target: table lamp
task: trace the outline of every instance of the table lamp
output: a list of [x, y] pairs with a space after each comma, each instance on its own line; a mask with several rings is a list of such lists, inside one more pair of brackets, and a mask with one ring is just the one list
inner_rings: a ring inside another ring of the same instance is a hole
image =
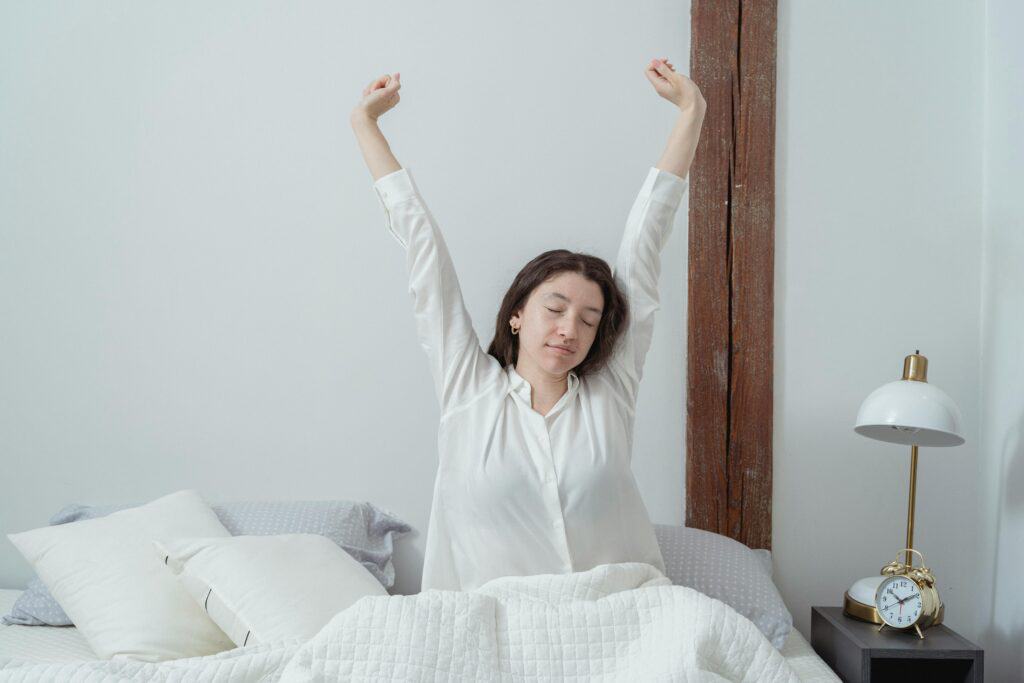
[[[906, 538], [906, 565], [913, 565], [912, 559], [918, 454], [918, 446], [933, 447], [959, 446], [965, 441], [961, 433], [961, 414], [957, 405], [945, 392], [927, 382], [927, 359], [917, 351], [905, 357], [902, 379], [885, 384], [871, 393], [861, 404], [854, 429], [857, 433], [877, 440], [910, 446], [910, 475]], [[853, 617], [878, 624], [884, 623], [874, 606], [876, 590], [886, 575], [857, 580], [844, 597], [844, 612]]]

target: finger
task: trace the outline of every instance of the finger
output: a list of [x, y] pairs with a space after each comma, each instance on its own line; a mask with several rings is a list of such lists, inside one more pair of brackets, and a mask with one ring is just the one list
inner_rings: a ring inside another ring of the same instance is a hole
[[675, 69], [665, 60], [659, 59], [655, 59], [651, 61], [650, 69], [651, 68], [659, 73], [663, 73], [669, 70]]
[[666, 66], [665, 66], [663, 62], [656, 62], [655, 68], [658, 73], [664, 77], [672, 71]]

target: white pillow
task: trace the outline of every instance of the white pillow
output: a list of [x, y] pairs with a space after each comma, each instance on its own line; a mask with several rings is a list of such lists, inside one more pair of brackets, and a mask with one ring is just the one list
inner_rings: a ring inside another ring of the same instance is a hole
[[307, 641], [337, 614], [364, 596], [387, 596], [387, 591], [362, 564], [325, 537], [314, 534], [286, 534], [266, 536], [238, 536], [227, 538], [185, 538], [154, 541], [160, 557], [181, 580], [182, 584], [216, 624], [239, 646], [296, 638]]
[[46, 527], [7, 536], [25, 557], [99, 657], [105, 659], [134, 659], [152, 662], [211, 654], [232, 648], [232, 642], [191, 598], [152, 550], [152, 539], [170, 536], [230, 536], [213, 511], [193, 489], [170, 494], [142, 506], [113, 513], [106, 517]]

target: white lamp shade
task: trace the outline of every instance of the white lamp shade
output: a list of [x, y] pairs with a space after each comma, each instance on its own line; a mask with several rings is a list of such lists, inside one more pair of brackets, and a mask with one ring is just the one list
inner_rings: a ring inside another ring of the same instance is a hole
[[958, 446], [965, 442], [961, 434], [961, 414], [957, 405], [945, 392], [926, 382], [907, 380], [897, 380], [884, 385], [873, 392], [862, 402], [857, 416], [855, 430], [859, 434], [882, 441], [900, 444], [931, 447]]

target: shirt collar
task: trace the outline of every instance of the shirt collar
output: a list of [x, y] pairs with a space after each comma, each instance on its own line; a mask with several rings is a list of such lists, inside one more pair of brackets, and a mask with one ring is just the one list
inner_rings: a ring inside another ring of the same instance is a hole
[[[509, 378], [509, 393], [514, 393], [520, 397], [528, 406], [532, 406], [531, 394], [532, 390], [531, 384], [517, 372], [513, 364], [506, 365], [506, 371]], [[556, 405], [546, 416], [550, 416], [556, 411], [563, 402], [570, 400], [575, 396], [579, 386], [579, 378], [575, 372], [569, 371], [567, 380], [568, 380], [567, 392], [561, 397]]]

